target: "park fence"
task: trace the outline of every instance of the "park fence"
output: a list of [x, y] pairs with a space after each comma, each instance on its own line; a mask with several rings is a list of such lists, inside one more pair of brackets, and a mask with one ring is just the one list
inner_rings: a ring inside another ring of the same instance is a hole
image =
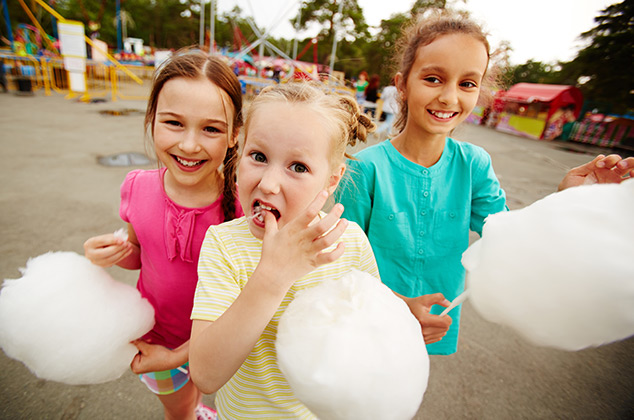
[[[42, 92], [46, 95], [63, 94], [70, 98], [77, 97], [86, 101], [105, 100], [113, 101], [122, 100], [147, 100], [150, 92], [151, 82], [155, 68], [151, 66], [112, 64], [87, 59], [85, 78], [86, 82], [86, 92], [78, 93], [70, 91], [68, 76], [63, 64], [63, 60], [59, 58], [27, 56], [21, 56], [0, 51], [0, 57], [3, 61], [9, 88], [19, 94], [27, 95], [36, 92]], [[262, 88], [279, 83], [274, 79], [241, 75], [239, 79], [242, 87], [242, 92], [246, 100], [252, 99]], [[326, 82], [325, 86], [330, 90], [342, 94], [354, 95], [354, 91], [342, 84]]]
[[587, 118], [581, 121], [574, 122], [570, 128], [570, 133], [567, 140], [610, 148], [623, 149], [634, 151], [634, 120], [628, 118], [618, 117], [616, 118], [611, 117], [598, 120]]
[[9, 90], [15, 90], [17, 94], [25, 95], [40, 91], [47, 95], [55, 93], [69, 95], [70, 97], [79, 96], [84, 100], [107, 99], [112, 101], [121, 100], [146, 100], [149, 95], [149, 87], [154, 68], [145, 66], [115, 66], [105, 63], [87, 60], [86, 71], [86, 92], [74, 93], [70, 91], [67, 73], [64, 68], [62, 59], [49, 57], [19, 56], [14, 54], [0, 53], [3, 63]]

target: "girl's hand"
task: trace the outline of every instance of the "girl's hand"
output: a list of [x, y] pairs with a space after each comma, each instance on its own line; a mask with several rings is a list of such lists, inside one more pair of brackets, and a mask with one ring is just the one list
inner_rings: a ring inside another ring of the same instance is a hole
[[634, 177], [634, 157], [629, 157], [623, 160], [620, 155], [613, 154], [608, 156], [600, 155], [588, 163], [572, 169], [568, 172], [559, 185], [559, 191], [568, 188], [585, 184], [604, 183], [619, 183], [630, 177]]
[[137, 340], [131, 343], [136, 346], [139, 351], [130, 364], [131, 369], [135, 374], [139, 374], [151, 372], [163, 371], [176, 368], [184, 363], [178, 363], [181, 361], [177, 359], [175, 352], [163, 346], [149, 343], [141, 340]]
[[429, 314], [431, 307], [435, 304], [446, 307], [451, 303], [440, 293], [435, 294], [425, 295], [414, 298], [401, 297], [406, 303], [412, 313], [416, 318], [420, 322], [424, 339], [426, 344], [434, 343], [441, 340], [446, 334], [453, 320], [447, 315], [442, 316]]
[[106, 234], [89, 238], [84, 244], [85, 255], [92, 263], [101, 267], [109, 267], [117, 263], [130, 255], [133, 251], [133, 244], [130, 242], [117, 237], [113, 234]]
[[262, 256], [258, 267], [259, 271], [267, 273], [269, 278], [274, 280], [272, 286], [278, 286], [285, 294], [295, 281], [321, 265], [332, 262], [339, 258], [344, 252], [344, 245], [342, 241], [332, 250], [327, 252], [323, 250], [334, 244], [344, 232], [348, 224], [347, 220], [340, 219], [344, 207], [340, 204], [336, 204], [330, 212], [322, 219], [314, 222], [327, 199], [329, 194], [323, 190], [306, 209], [303, 213], [279, 230], [274, 216], [270, 212], [265, 212], [265, 232], [263, 238]]

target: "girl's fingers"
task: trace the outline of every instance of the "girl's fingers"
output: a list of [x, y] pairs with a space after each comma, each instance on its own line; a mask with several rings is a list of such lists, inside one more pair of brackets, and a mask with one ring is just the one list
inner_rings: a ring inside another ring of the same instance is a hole
[[342, 204], [336, 203], [332, 209], [326, 216], [309, 227], [310, 229], [310, 233], [317, 239], [328, 232], [335, 224], [339, 222], [341, 217], [343, 213], [344, 208]]
[[597, 169], [598, 168], [612, 169], [618, 162], [622, 160], [621, 156], [620, 156], [616, 154], [612, 154], [599, 160], [596, 164]]
[[342, 256], [345, 250], [345, 246], [344, 242], [340, 242], [332, 251], [319, 253], [316, 258], [316, 264], [319, 265], [327, 264], [335, 261]]
[[321, 250], [326, 249], [335, 243], [342, 235], [345, 231], [349, 223], [346, 219], [339, 219], [336, 223], [334, 227], [326, 232], [321, 234], [313, 240], [313, 244], [316, 250]]
[[627, 158], [619, 161], [615, 166], [614, 171], [621, 177], [628, 175], [632, 176], [632, 171], [634, 171], [634, 157], [629, 157]]
[[316, 197], [309, 205], [306, 209], [306, 211], [296, 219], [299, 224], [303, 227], [308, 226], [316, 218], [328, 199], [328, 194], [326, 190], [322, 190]]

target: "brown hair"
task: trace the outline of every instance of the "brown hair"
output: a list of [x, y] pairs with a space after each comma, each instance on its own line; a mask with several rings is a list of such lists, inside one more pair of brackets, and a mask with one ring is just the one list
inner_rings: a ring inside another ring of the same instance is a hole
[[[417, 17], [404, 29], [403, 34], [399, 41], [399, 51], [398, 70], [402, 76], [402, 85], [398, 88], [404, 88], [420, 47], [428, 45], [441, 36], [451, 34], [463, 34], [472, 36], [484, 44], [487, 54], [487, 67], [491, 55], [490, 46], [486, 34], [480, 26], [471, 20], [463, 13], [451, 12], [443, 9], [435, 10], [428, 18], [421, 15]], [[399, 94], [398, 99], [400, 111], [394, 124], [395, 129], [399, 132], [404, 129], [408, 118], [408, 104]], [[483, 78], [483, 84], [494, 84], [494, 80], [486, 76], [491, 72], [487, 71]], [[480, 89], [481, 94], [487, 94], [487, 89]]]
[[378, 89], [380, 85], [380, 76], [377, 74], [373, 74], [370, 78], [368, 84], [365, 89], [366, 93], [369, 89], [379, 90]]
[[259, 108], [264, 107], [271, 102], [284, 102], [294, 104], [305, 104], [313, 108], [316, 114], [323, 118], [327, 125], [331, 134], [332, 153], [331, 158], [331, 166], [334, 167], [343, 161], [345, 157], [350, 157], [346, 152], [346, 147], [355, 145], [358, 140], [365, 142], [368, 134], [375, 130], [376, 126], [367, 115], [362, 113], [354, 97], [327, 91], [325, 85], [311, 82], [299, 81], [265, 87], [249, 107], [246, 117], [245, 134], [245, 142], [248, 137], [249, 122], [252, 116]]
[[[189, 47], [177, 51], [158, 68], [154, 75], [152, 88], [148, 102], [144, 123], [146, 133], [153, 135], [159, 94], [167, 81], [180, 77], [192, 79], [206, 78], [227, 94], [233, 106], [233, 119], [230, 126], [230, 133], [231, 139], [236, 138], [243, 124], [242, 113], [242, 98], [241, 85], [234, 73], [220, 57], [207, 54]], [[236, 172], [238, 148], [237, 143], [232, 147], [228, 147], [223, 164], [224, 183], [222, 193], [222, 205], [225, 221], [235, 219], [236, 183]]]

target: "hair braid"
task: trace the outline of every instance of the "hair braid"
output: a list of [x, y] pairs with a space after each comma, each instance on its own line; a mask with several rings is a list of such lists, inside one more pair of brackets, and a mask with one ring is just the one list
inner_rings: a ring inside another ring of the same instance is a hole
[[236, 209], [235, 202], [237, 197], [236, 186], [236, 170], [238, 159], [238, 146], [237, 144], [232, 147], [228, 148], [223, 164], [223, 170], [224, 180], [222, 204], [222, 208], [224, 215], [224, 221], [228, 221], [234, 219], [236, 215]]

